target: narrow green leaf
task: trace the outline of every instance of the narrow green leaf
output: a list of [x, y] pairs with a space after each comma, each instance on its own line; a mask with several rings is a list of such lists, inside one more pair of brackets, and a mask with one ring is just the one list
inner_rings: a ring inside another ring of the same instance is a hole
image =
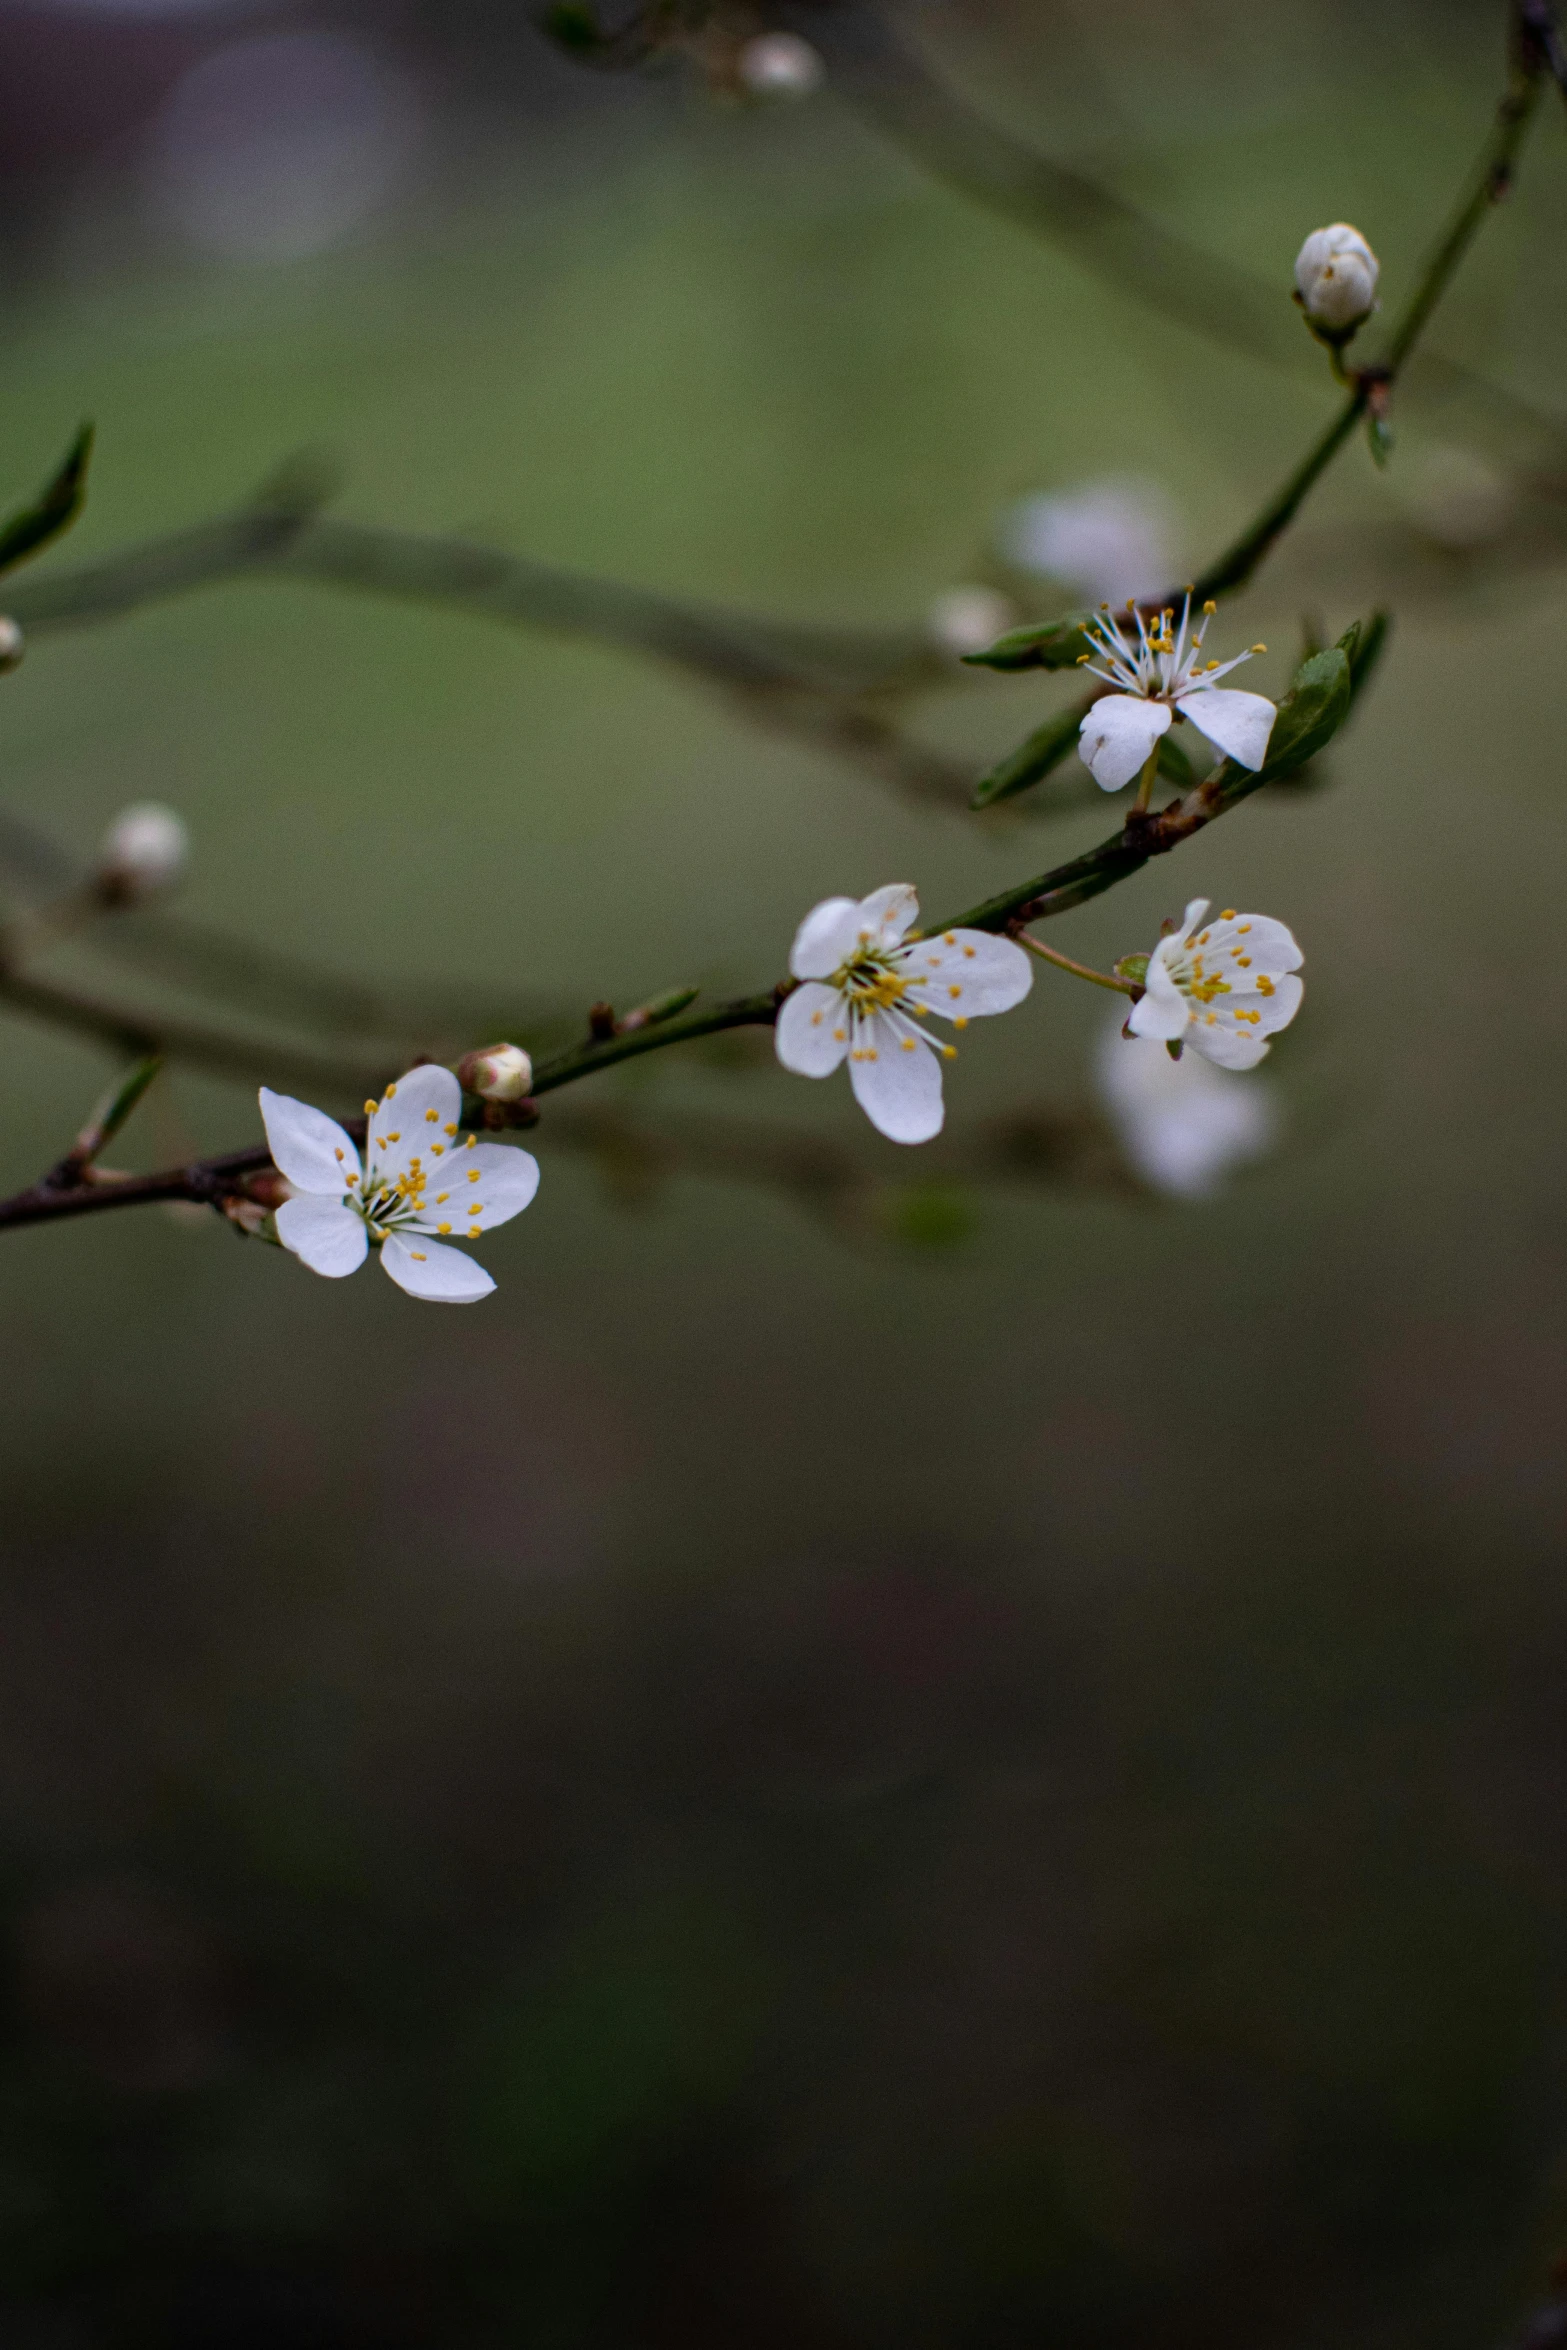
[[1082, 703], [1076, 703], [1054, 714], [978, 781], [970, 805], [976, 809], [985, 808], [1032, 787], [1075, 750], [1084, 713]]
[[57, 537], [74, 521], [84, 502], [87, 470], [93, 442], [94, 426], [84, 423], [54, 478], [33, 504], [14, 513], [0, 527], [0, 573], [10, 569]]
[[1167, 731], [1160, 741], [1157, 774], [1184, 792], [1198, 781], [1197, 771], [1184, 747], [1172, 731]]
[[1007, 632], [985, 651], [963, 656], [966, 665], [986, 666], [1003, 672], [1039, 668], [1057, 670], [1075, 666], [1091, 648], [1082, 628], [1087, 615], [1077, 613], [1049, 623], [1032, 624]]
[[1241, 774], [1247, 790], [1294, 772], [1325, 747], [1348, 713], [1351, 700], [1351, 658], [1360, 636], [1358, 622], [1336, 645], [1307, 659], [1297, 671], [1291, 689], [1279, 704], [1266, 763], [1254, 779]]
[[1350, 663], [1352, 700], [1357, 700], [1370, 682], [1384, 653], [1391, 633], [1392, 615], [1385, 609], [1379, 609], [1358, 629], [1358, 640], [1349, 654]]

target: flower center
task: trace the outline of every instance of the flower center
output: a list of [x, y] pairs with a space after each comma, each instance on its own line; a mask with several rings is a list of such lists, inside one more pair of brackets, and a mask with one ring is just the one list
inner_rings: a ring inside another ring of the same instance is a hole
[[831, 983], [840, 989], [852, 1006], [867, 1014], [895, 1009], [909, 990], [909, 983], [897, 974], [889, 962], [878, 956], [863, 954], [853, 962], [842, 967]]
[[423, 1206], [425, 1180], [418, 1166], [390, 1181], [380, 1173], [372, 1173], [365, 1187], [350, 1194], [348, 1203], [365, 1221], [372, 1244], [378, 1245], [390, 1233], [411, 1222]]

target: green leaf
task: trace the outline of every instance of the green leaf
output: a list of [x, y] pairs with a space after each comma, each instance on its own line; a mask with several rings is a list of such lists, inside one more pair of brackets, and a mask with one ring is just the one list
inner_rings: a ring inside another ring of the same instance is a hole
[[966, 665], [987, 666], [1003, 672], [1038, 668], [1057, 670], [1075, 666], [1092, 648], [1082, 629], [1088, 615], [1078, 612], [1049, 623], [1029, 625], [1007, 632], [985, 651], [963, 656]]
[[1034, 785], [1059, 764], [1075, 749], [1084, 712], [1079, 702], [1053, 715], [983, 777], [976, 786], [970, 805], [976, 809], [989, 807]]
[[1360, 637], [1358, 622], [1336, 645], [1307, 659], [1298, 669], [1290, 691], [1279, 704], [1266, 762], [1254, 781], [1265, 784], [1295, 771], [1325, 747], [1347, 715], [1351, 704], [1351, 659]]
[[84, 502], [87, 470], [93, 442], [94, 426], [84, 423], [58, 471], [37, 500], [0, 525], [0, 573], [10, 569], [57, 537], [74, 521]]
[[1168, 730], [1160, 740], [1157, 773], [1183, 791], [1192, 788], [1199, 778], [1188, 753], [1172, 732]]
[[1140, 985], [1145, 982], [1150, 956], [1144, 952], [1123, 956], [1113, 966], [1116, 975]]
[[1358, 627], [1356, 644], [1349, 653], [1352, 701], [1356, 702], [1369, 683], [1385, 651], [1391, 632], [1392, 623], [1391, 614], [1384, 608], [1373, 613], [1368, 621]]

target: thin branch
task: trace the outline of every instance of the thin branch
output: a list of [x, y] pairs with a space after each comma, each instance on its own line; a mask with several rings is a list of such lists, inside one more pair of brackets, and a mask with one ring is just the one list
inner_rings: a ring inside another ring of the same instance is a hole
[[[810, 35], [830, 61], [835, 81], [875, 128], [910, 155], [921, 169], [1068, 253], [1119, 292], [1232, 351], [1303, 375], [1314, 355], [1279, 287], [1178, 235], [1081, 170], [1055, 161], [1000, 127], [963, 100], [923, 55], [891, 8], [862, 0], [860, 4], [811, 12]], [[1511, 393], [1446, 358], [1427, 353], [1422, 369], [1431, 405], [1446, 408], [1459, 401], [1484, 417], [1493, 437], [1515, 439], [1520, 427], [1533, 431], [1559, 458], [1567, 448], [1567, 428]], [[1535, 28], [1541, 64], [1550, 61], [1544, 35]], [[1525, 1], [1525, 13], [1549, 19], [1549, 9]]]

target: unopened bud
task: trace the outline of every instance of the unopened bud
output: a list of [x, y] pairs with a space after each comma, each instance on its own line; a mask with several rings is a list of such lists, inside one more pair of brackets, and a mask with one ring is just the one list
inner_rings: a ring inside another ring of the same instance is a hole
[[737, 60], [737, 72], [742, 85], [757, 97], [807, 97], [819, 87], [825, 76], [825, 63], [819, 51], [808, 41], [790, 32], [778, 31], [757, 35], [744, 44]]
[[1375, 308], [1380, 263], [1360, 231], [1346, 223], [1336, 223], [1312, 233], [1305, 241], [1295, 262], [1295, 297], [1313, 328], [1330, 340], [1348, 337]]
[[189, 832], [180, 817], [166, 806], [151, 802], [134, 804], [121, 811], [104, 834], [99, 848], [97, 879], [101, 891], [111, 903], [132, 904], [167, 889], [179, 878], [189, 858]]
[[500, 1043], [468, 1053], [457, 1065], [456, 1074], [464, 1090], [486, 1100], [507, 1103], [520, 1101], [526, 1097], [532, 1084], [532, 1061], [526, 1050], [512, 1043]]
[[0, 673], [15, 668], [22, 660], [25, 648], [25, 641], [22, 630], [16, 622], [8, 616], [0, 615]]
[[982, 652], [1017, 623], [1018, 613], [1010, 598], [998, 590], [981, 584], [965, 584], [948, 589], [935, 598], [929, 609], [927, 625], [932, 639], [941, 649], [960, 656]]

